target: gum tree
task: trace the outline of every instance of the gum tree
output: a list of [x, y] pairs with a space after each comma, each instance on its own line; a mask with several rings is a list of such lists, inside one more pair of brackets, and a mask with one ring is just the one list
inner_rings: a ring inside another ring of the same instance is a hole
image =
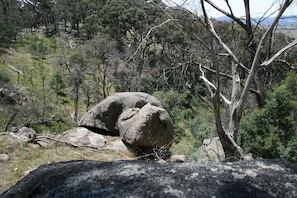
[[[280, 1], [280, 7], [276, 12], [277, 14], [272, 23], [269, 27], [265, 28], [258, 41], [255, 38], [255, 34], [257, 26], [253, 26], [249, 0], [243, 0], [245, 9], [245, 15], [244, 19], [235, 16], [233, 9], [227, 0], [225, 1], [229, 9], [230, 10], [224, 10], [218, 6], [211, 0], [200, 0], [203, 15], [200, 19], [209, 34], [210, 39], [209, 41], [210, 45], [209, 49], [210, 55], [211, 66], [215, 71], [215, 78], [213, 82], [208, 79], [201, 67], [202, 78], [208, 88], [213, 106], [216, 127], [218, 135], [222, 143], [226, 158], [226, 159], [243, 158], [243, 151], [236, 143], [237, 136], [239, 131], [241, 119], [243, 114], [244, 108], [247, 102], [248, 96], [254, 86], [259, 97], [262, 94], [260, 89], [261, 82], [258, 76], [262, 69], [269, 69], [276, 60], [282, 57], [282, 54], [292, 48], [297, 44], [297, 40], [293, 40], [281, 48], [277, 49], [275, 53], [271, 53], [271, 48], [274, 44], [273, 37], [279, 21], [287, 8], [291, 5], [294, 0], [284, 0]], [[224, 42], [217, 32], [207, 14], [205, 7], [206, 3], [227, 16], [231, 19], [245, 31], [247, 36], [246, 45], [247, 43], [246, 49], [249, 53], [250, 61], [244, 63], [240, 57], [232, 51], [230, 47]], [[231, 98], [229, 99], [222, 94], [221, 75], [221, 69], [218, 54], [222, 52], [217, 51], [216, 45], [220, 45], [224, 49], [224, 53], [231, 58], [231, 64], [224, 66], [229, 68], [229, 75], [232, 79], [231, 94]], [[221, 111], [221, 98], [229, 107], [229, 126], [225, 129], [223, 125]], [[242, 75], [245, 78], [243, 82]]]

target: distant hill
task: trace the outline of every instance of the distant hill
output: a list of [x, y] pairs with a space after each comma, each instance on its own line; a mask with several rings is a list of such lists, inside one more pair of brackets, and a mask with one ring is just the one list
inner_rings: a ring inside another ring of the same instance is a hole
[[[284, 16], [280, 19], [279, 24], [279, 25], [294, 26], [296, 25], [297, 27], [297, 15], [295, 16]], [[274, 17], [269, 17], [267, 18], [254, 18], [254, 20], [253, 20], [255, 24], [259, 22], [260, 20], [262, 25], [271, 25], [274, 19]], [[230, 18], [226, 16], [224, 16], [216, 18], [216, 20], [223, 21], [231, 21], [231, 19]]]
[[[293, 15], [295, 16], [284, 16], [280, 19], [279, 24], [277, 31], [282, 33], [293, 38], [296, 38], [297, 40], [297, 15]], [[274, 17], [270, 17], [268, 18], [256, 18], [252, 21], [254, 21], [254, 24], [257, 24], [260, 20], [262, 26], [266, 27], [272, 24]], [[224, 21], [229, 22], [227, 21], [232, 21], [229, 17], [225, 16], [221, 16], [223, 17], [219, 17], [215, 19], [219, 21]]]

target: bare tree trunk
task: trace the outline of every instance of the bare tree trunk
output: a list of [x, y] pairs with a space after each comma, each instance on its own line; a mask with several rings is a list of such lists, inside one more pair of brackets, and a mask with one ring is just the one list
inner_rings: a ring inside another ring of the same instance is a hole
[[237, 107], [236, 109], [238, 99], [240, 96], [241, 91], [241, 87], [239, 73], [239, 65], [236, 63], [232, 63], [232, 92], [231, 97], [230, 112], [229, 131], [230, 136], [234, 138], [236, 141], [239, 128], [239, 124], [240, 118], [237, 113]]
[[[220, 90], [220, 71], [216, 54], [214, 46], [214, 36], [212, 31], [213, 27], [210, 27], [211, 25], [206, 13], [204, 5], [203, 0], [201, 2], [201, 3], [204, 14], [205, 19], [204, 24], [210, 36], [210, 48], [211, 56], [216, 73], [216, 78], [215, 93], [213, 94], [208, 83], [208, 87], [210, 92], [213, 105], [214, 114], [216, 127], [219, 138], [222, 144], [225, 155], [225, 160], [237, 160], [243, 158], [243, 154], [242, 149], [238, 146], [234, 140], [234, 134], [237, 134], [239, 122], [237, 115], [236, 104], [236, 100], [240, 94], [240, 82], [238, 69], [239, 65], [237, 64], [233, 64], [232, 69], [233, 75], [234, 73], [233, 80], [233, 86], [232, 95], [233, 103], [228, 104], [233, 108], [234, 112], [231, 116], [232, 121], [230, 125], [231, 130], [228, 132], [225, 131], [222, 125], [222, 122], [220, 108], [220, 97], [222, 97]], [[239, 78], [239, 83], [238, 81]]]
[[[210, 0], [201, 0], [201, 4], [204, 17], [204, 21], [203, 23], [210, 36], [210, 49], [213, 66], [215, 67], [216, 77], [216, 85], [214, 85], [204, 76], [204, 72], [200, 69], [202, 73], [202, 78], [205, 82], [210, 92], [214, 110], [215, 121], [218, 135], [222, 144], [225, 154], [226, 159], [237, 158], [243, 158], [243, 153], [241, 148], [235, 142], [240, 127], [240, 123], [245, 105], [250, 91], [251, 85], [254, 84], [256, 88], [256, 92], [258, 96], [258, 100], [259, 106], [263, 104], [264, 98], [264, 93], [262, 89], [262, 85], [258, 76], [258, 71], [262, 68], [270, 64], [285, 51], [296, 45], [297, 45], [297, 39], [283, 48], [270, 58], [262, 63], [260, 63], [260, 54], [267, 39], [275, 27], [286, 9], [294, 0], [284, 0], [282, 7], [280, 9], [278, 14], [270, 27], [265, 32], [259, 42], [258, 46], [254, 45], [253, 35], [251, 23], [249, 4], [249, 0], [244, 0], [246, 12], [246, 23], [244, 23], [233, 15], [233, 13], [228, 1], [225, 2], [228, 5], [230, 13], [223, 10], [218, 7]], [[216, 9], [233, 19], [245, 30], [248, 36], [249, 45], [248, 47], [250, 51], [252, 62], [250, 69], [244, 66], [217, 34], [211, 22], [208, 18], [204, 5], [204, 1], [208, 3]], [[220, 72], [213, 41], [214, 37], [218, 42], [227, 52], [233, 59], [233, 64], [231, 65], [232, 75], [232, 91], [230, 103], [221, 93], [220, 88]], [[230, 105], [230, 111], [229, 130], [226, 132], [222, 126], [220, 108], [220, 96]], [[247, 71], [247, 78], [243, 86], [243, 89], [241, 89], [239, 70], [240, 67]], [[213, 88], [216, 93], [211, 93]]]
[[220, 140], [221, 141], [225, 156], [225, 160], [227, 161], [231, 161], [238, 160], [243, 158], [243, 154], [242, 150], [236, 143], [231, 135], [225, 131], [221, 123], [221, 117], [219, 99], [219, 95], [217, 94], [216, 93], [212, 99], [214, 111], [215, 121], [217, 132], [218, 136]]
[[75, 89], [75, 109], [73, 117], [74, 122], [76, 122], [77, 124], [78, 120], [78, 109], [79, 95], [79, 85], [77, 85]]

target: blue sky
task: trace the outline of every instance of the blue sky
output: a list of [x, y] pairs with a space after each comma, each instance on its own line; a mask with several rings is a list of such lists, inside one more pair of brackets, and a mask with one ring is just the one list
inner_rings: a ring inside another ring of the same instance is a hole
[[[279, 8], [279, 4], [280, 0], [250, 0], [250, 8], [252, 16], [253, 17], [260, 17], [271, 7], [270, 11], [265, 15], [267, 16], [271, 14], [272, 14]], [[163, 0], [164, 3], [169, 4], [173, 4], [175, 3], [182, 6], [187, 8], [194, 12], [199, 14], [200, 13], [199, 8], [200, 0]], [[243, 0], [229, 0], [229, 2], [232, 8], [234, 8], [233, 11], [235, 15], [239, 17], [244, 15], [244, 7]], [[290, 6], [286, 12], [285, 15], [297, 15], [297, 6], [296, 2]], [[222, 14], [216, 11], [210, 7], [208, 5], [207, 9], [208, 15], [214, 17], [218, 17], [223, 16]], [[220, 6], [220, 7], [225, 9], [228, 10], [226, 5], [225, 0], [213, 0], [213, 2]]]

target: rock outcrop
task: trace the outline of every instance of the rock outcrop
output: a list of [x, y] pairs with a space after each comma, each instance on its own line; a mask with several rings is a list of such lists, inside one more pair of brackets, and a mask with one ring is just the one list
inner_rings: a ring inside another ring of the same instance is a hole
[[122, 112], [130, 108], [142, 108], [145, 104], [149, 103], [155, 106], [161, 107], [161, 102], [154, 97], [146, 93], [138, 92], [124, 92], [120, 93], [116, 93], [108, 97], [103, 100], [97, 105], [87, 112], [80, 121], [79, 126], [87, 128], [91, 130], [100, 134], [106, 135], [110, 135], [119, 136], [119, 131], [116, 125], [118, 118]]
[[211, 138], [207, 138], [203, 140], [203, 144], [199, 148], [195, 154], [195, 158], [200, 162], [210, 162], [208, 161], [215, 162], [225, 161], [225, 156], [223, 148], [221, 143], [219, 139], [219, 137], [213, 137]]
[[79, 146], [88, 146], [92, 147], [99, 148], [103, 147], [107, 142], [106, 138], [102, 135], [95, 133], [92, 132], [87, 129], [82, 127], [78, 127], [78, 128], [71, 129], [63, 133], [63, 137], [62, 140], [73, 144]]
[[166, 110], [162, 108], [154, 106], [150, 104], [147, 104], [141, 108], [131, 108], [125, 111], [120, 115], [117, 123], [117, 127], [119, 130], [122, 141], [134, 147], [145, 148], [157, 148], [166, 145], [170, 146], [172, 144], [173, 136], [173, 124], [171, 118]]
[[10, 158], [9, 155], [3, 153], [1, 154], [0, 155], [0, 162], [4, 162], [9, 161]]
[[26, 127], [23, 127], [19, 129], [15, 134], [18, 140], [18, 141], [23, 142], [29, 142], [35, 139], [37, 134], [36, 135], [36, 131], [34, 129]]
[[166, 159], [170, 154], [169, 149], [173, 140], [173, 124], [171, 118], [166, 110], [161, 107], [161, 102], [153, 96], [146, 93], [138, 92], [123, 92], [121, 93], [116, 93], [106, 98], [84, 115], [79, 124], [80, 127], [84, 127], [94, 132], [105, 135], [116, 136], [120, 136], [124, 144], [129, 148], [141, 155], [151, 153], [158, 153], [154, 150], [157, 148], [162, 158]]
[[209, 197], [223, 198], [238, 197], [244, 198], [297, 197], [297, 165], [283, 161], [269, 160], [251, 160], [238, 162], [201, 164], [197, 163], [178, 163], [161, 164], [142, 161], [120, 161], [110, 162], [88, 161], [73, 161], [44, 165], [31, 172], [14, 186], [9, 189], [0, 196], [4, 198], [17, 198], [42, 197], [46, 198], [57, 197], [135, 197]]
[[26, 92], [25, 90], [18, 87], [14, 87], [13, 89], [9, 89], [1, 87], [0, 88], [0, 101], [2, 104], [9, 105], [13, 105], [20, 104], [28, 99], [26, 97]]

